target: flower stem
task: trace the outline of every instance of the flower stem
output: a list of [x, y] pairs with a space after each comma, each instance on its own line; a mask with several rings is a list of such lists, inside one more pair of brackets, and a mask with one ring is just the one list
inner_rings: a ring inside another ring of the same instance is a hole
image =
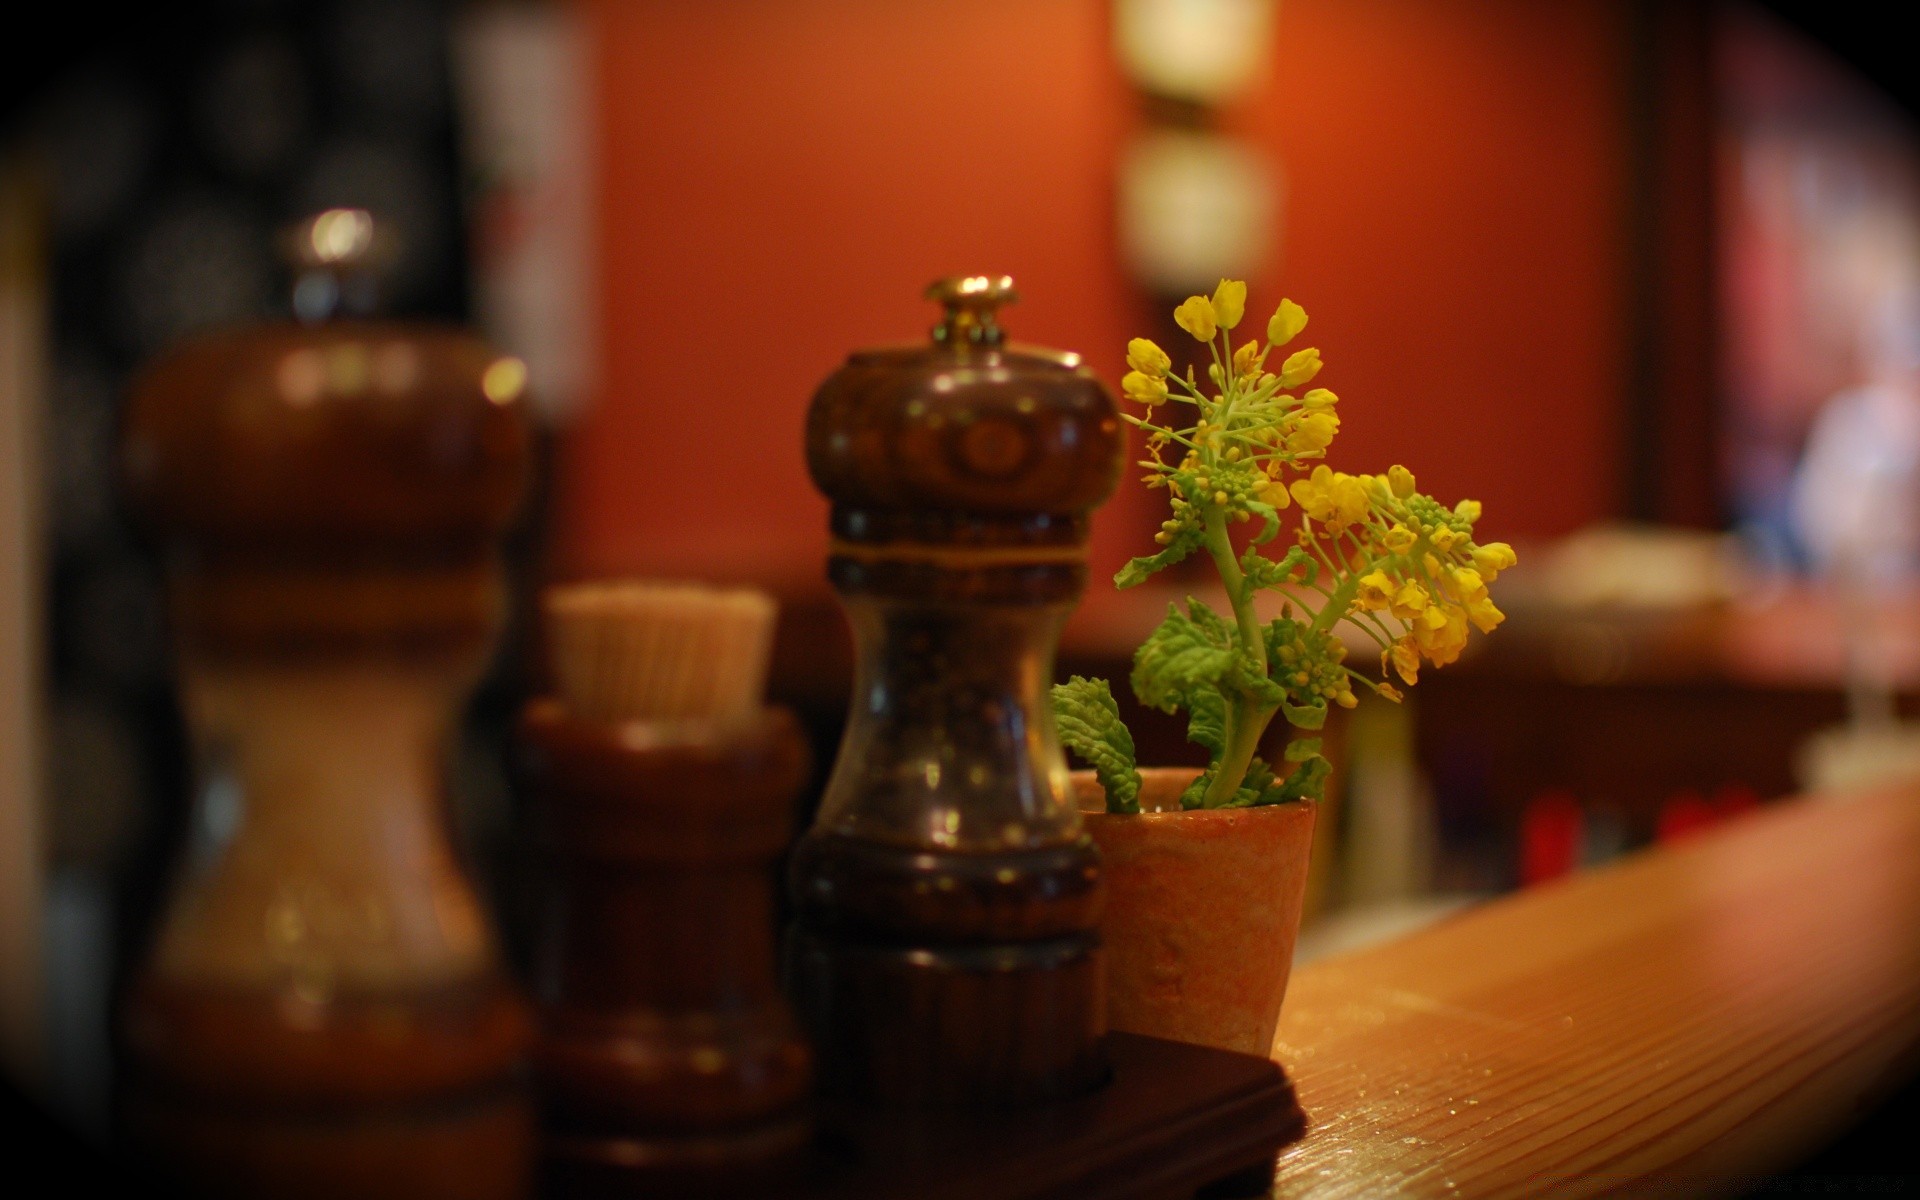
[[[1204, 807], [1218, 807], [1230, 800], [1239, 789], [1266, 728], [1276, 709], [1257, 704], [1251, 697], [1227, 693], [1227, 735], [1217, 767], [1202, 802]], [[1267, 675], [1266, 646], [1245, 577], [1235, 557], [1223, 514], [1211, 505], [1203, 521], [1206, 543], [1227, 591], [1229, 603], [1233, 609], [1243, 657], [1262, 676]]]

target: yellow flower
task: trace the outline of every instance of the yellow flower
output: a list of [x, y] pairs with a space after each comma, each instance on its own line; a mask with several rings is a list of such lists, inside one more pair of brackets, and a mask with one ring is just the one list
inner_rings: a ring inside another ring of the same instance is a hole
[[1370, 508], [1364, 484], [1358, 478], [1335, 471], [1327, 488], [1331, 513], [1326, 520], [1335, 525], [1355, 524], [1364, 520]]
[[1417, 488], [1414, 474], [1402, 465], [1390, 466], [1387, 476], [1390, 488], [1395, 497], [1405, 499], [1412, 495]]
[[1122, 378], [1122, 391], [1128, 398], [1150, 406], [1155, 406], [1165, 402], [1168, 396], [1168, 388], [1164, 379], [1146, 374], [1135, 369]]
[[1414, 546], [1417, 540], [1417, 535], [1403, 524], [1395, 523], [1382, 537], [1382, 543], [1391, 553], [1404, 554]]
[[1416, 581], [1410, 580], [1403, 584], [1392, 598], [1390, 605], [1392, 615], [1404, 621], [1411, 621], [1430, 608], [1431, 599], [1425, 589]]
[[1277, 509], [1284, 509], [1290, 506], [1289, 492], [1286, 485], [1276, 479], [1269, 479], [1259, 486], [1259, 500]]
[[1128, 343], [1127, 363], [1132, 370], [1154, 378], [1164, 378], [1172, 365], [1168, 354], [1150, 339], [1134, 338]]
[[1382, 571], [1376, 569], [1358, 580], [1355, 598], [1356, 605], [1363, 610], [1376, 611], [1387, 608], [1391, 602], [1395, 587], [1394, 581]]
[[1429, 608], [1413, 623], [1412, 630], [1416, 644], [1424, 655], [1438, 668], [1456, 660], [1466, 643], [1468, 630], [1465, 616], [1457, 609], [1434, 606]]
[[1515, 565], [1517, 558], [1514, 551], [1508, 544], [1501, 542], [1494, 542], [1475, 547], [1472, 554], [1475, 566], [1485, 580], [1490, 582], [1497, 578], [1499, 572]]
[[1308, 410], [1328, 409], [1337, 403], [1337, 395], [1326, 388], [1315, 388], [1305, 393], [1301, 398], [1301, 404]]
[[1317, 520], [1325, 520], [1332, 510], [1327, 492], [1333, 476], [1331, 469], [1323, 464], [1316, 467], [1307, 478], [1294, 481], [1289, 489], [1293, 499], [1298, 502], [1310, 517]]
[[1391, 684], [1383, 682], [1375, 686], [1376, 694], [1389, 701], [1397, 704], [1404, 701], [1404, 694]]
[[1290, 423], [1285, 439], [1285, 449], [1297, 455], [1310, 455], [1324, 451], [1335, 437], [1339, 424], [1338, 415], [1326, 409], [1299, 413]]
[[1307, 348], [1294, 353], [1285, 360], [1280, 374], [1281, 386], [1288, 388], [1296, 387], [1309, 381], [1320, 371], [1322, 364], [1318, 348]]
[[1390, 658], [1394, 668], [1408, 685], [1416, 685], [1420, 663], [1420, 653], [1413, 636], [1409, 634], [1397, 640], [1383, 656], [1383, 674], [1386, 666], [1386, 660]]
[[1504, 613], [1495, 606], [1489, 597], [1484, 595], [1466, 605], [1466, 616], [1482, 633], [1491, 633], [1504, 619]]
[[1236, 378], [1248, 380], [1259, 375], [1263, 369], [1266, 352], [1261, 350], [1258, 343], [1249, 341], [1234, 352], [1233, 359], [1233, 367]]
[[1221, 279], [1211, 301], [1218, 327], [1230, 330], [1236, 327], [1243, 317], [1248, 286], [1242, 281]]
[[1470, 525], [1477, 522], [1482, 512], [1482, 506], [1479, 501], [1470, 499], [1463, 499], [1456, 504], [1454, 511], [1456, 516], [1463, 518]]
[[1464, 604], [1469, 604], [1485, 598], [1489, 592], [1479, 572], [1471, 568], [1451, 569], [1447, 574], [1447, 583], [1455, 599]]
[[1275, 346], [1283, 345], [1296, 336], [1307, 325], [1308, 317], [1304, 310], [1290, 299], [1284, 299], [1268, 322], [1268, 341]]
[[1210, 343], [1217, 331], [1217, 319], [1212, 303], [1208, 298], [1196, 295], [1188, 298], [1174, 312], [1175, 322], [1198, 341]]

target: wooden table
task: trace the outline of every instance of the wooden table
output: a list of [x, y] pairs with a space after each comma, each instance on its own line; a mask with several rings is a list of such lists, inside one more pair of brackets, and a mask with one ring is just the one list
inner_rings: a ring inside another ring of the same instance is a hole
[[1274, 1052], [1292, 1074], [1311, 1124], [1307, 1136], [1282, 1154], [1275, 1197], [1581, 1195], [1622, 1188], [1678, 1195], [1742, 1190], [1799, 1161], [1920, 1071], [1920, 785], [1885, 793], [1784, 802], [1685, 843], [1480, 907], [1396, 943], [1303, 967], [1290, 987]]

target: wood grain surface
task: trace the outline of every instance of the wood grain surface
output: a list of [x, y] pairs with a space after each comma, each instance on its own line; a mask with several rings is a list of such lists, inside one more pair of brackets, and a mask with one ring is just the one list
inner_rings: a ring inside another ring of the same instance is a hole
[[1274, 1053], [1292, 1074], [1311, 1126], [1281, 1157], [1274, 1197], [1584, 1195], [1616, 1191], [1672, 1196], [1747, 1191], [1819, 1147], [1920, 1070], [1920, 786], [1863, 795], [1785, 802], [1685, 843], [1476, 908], [1404, 940], [1301, 969], [1287, 997]]

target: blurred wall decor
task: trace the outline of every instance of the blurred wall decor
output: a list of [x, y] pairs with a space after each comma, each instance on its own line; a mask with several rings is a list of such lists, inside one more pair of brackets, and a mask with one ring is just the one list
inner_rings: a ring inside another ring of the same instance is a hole
[[462, 154], [469, 192], [467, 210], [475, 320], [496, 342], [528, 365], [530, 394], [550, 421], [563, 420], [577, 410], [592, 386], [596, 327], [592, 306], [592, 180], [590, 155], [593, 83], [588, 71], [589, 55], [577, 9], [567, 5], [487, 3], [466, 8], [454, 25], [454, 72], [460, 104]]
[[[1274, 65], [1274, 0], [1116, 0], [1113, 10], [1114, 40], [1119, 63], [1140, 94], [1143, 122], [1122, 151], [1117, 178], [1118, 231], [1123, 262], [1164, 310], [1191, 293], [1209, 294], [1220, 278], [1243, 278], [1266, 266], [1280, 231], [1281, 175], [1270, 156], [1244, 138], [1218, 132], [1219, 109], [1243, 97]], [[1163, 334], [1173, 323], [1163, 311], [1155, 329]]]

